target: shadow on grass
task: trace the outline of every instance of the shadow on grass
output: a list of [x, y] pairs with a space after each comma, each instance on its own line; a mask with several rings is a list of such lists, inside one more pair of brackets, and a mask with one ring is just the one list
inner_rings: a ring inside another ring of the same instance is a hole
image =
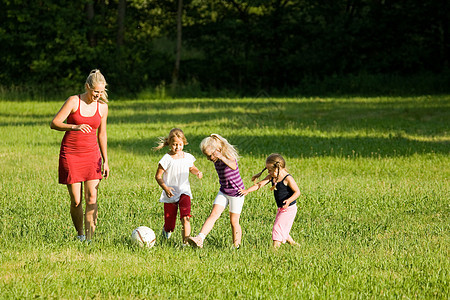
[[[120, 102], [111, 103], [108, 120], [109, 146], [114, 149], [121, 149], [140, 155], [147, 155], [156, 144], [154, 123], [168, 128], [172, 125], [199, 128], [201, 132], [209, 132], [209, 128], [224, 128], [223, 132], [219, 132], [238, 148], [241, 154], [266, 155], [270, 152], [279, 152], [290, 157], [334, 156], [339, 157], [407, 156], [416, 153], [434, 153], [449, 154], [450, 146], [448, 142], [432, 141], [432, 137], [447, 136], [450, 125], [450, 100], [448, 96], [433, 97], [381, 99], [377, 98], [321, 99], [280, 99], [270, 98], [248, 99], [197, 99]], [[0, 126], [48, 126], [53, 115], [15, 112], [11, 113], [1, 112], [0, 117]], [[141, 138], [114, 137], [114, 126], [123, 124], [148, 126], [149, 130]], [[198, 145], [205, 136], [185, 130], [189, 143], [186, 150], [196, 155], [201, 155]], [[308, 131], [312, 135], [305, 136], [300, 134], [292, 135], [286, 133], [286, 128], [291, 133], [297, 131]], [[370, 132], [380, 133], [387, 137], [370, 137]], [[411, 139], [408, 135], [416, 135], [422, 137], [424, 141]], [[276, 137], [265, 133], [267, 128], [272, 132], [277, 131]], [[321, 132], [327, 135], [337, 137], [320, 137]]]
[[55, 115], [47, 114], [32, 114], [12, 113], [8, 113], [0, 112], [0, 120], [4, 120], [11, 119], [8, 121], [0, 121], [0, 127], [17, 126], [41, 126], [46, 125], [50, 130], [50, 123]]
[[[265, 156], [271, 153], [276, 152], [290, 157], [299, 158], [322, 157], [326, 156], [337, 157], [388, 157], [409, 156], [415, 154], [450, 154], [450, 143], [446, 142], [430, 142], [413, 140], [400, 136], [394, 136], [390, 138], [382, 138], [362, 137], [348, 138], [342, 137], [332, 138], [310, 137], [293, 137], [289, 135], [265, 136], [229, 135], [225, 137], [233, 144], [237, 146], [240, 155], [246, 155]], [[140, 155], [148, 155], [155, 144], [155, 139], [135, 139], [124, 142], [120, 141], [109, 141], [109, 147], [113, 148], [117, 148]], [[204, 136], [196, 136], [190, 135], [189, 138], [190, 145], [184, 149], [197, 157], [201, 157], [202, 154], [198, 146]]]
[[225, 119], [229, 128], [233, 129], [240, 128], [255, 131], [262, 127], [276, 128], [283, 130], [288, 126], [296, 128], [308, 128], [325, 131], [330, 130], [341, 132], [361, 130], [365, 131], [374, 130], [401, 130], [406, 133], [418, 133], [439, 135], [447, 132], [450, 122], [447, 116], [450, 115], [450, 97], [445, 97], [428, 99], [401, 99], [388, 101], [352, 99], [337, 100], [309, 99], [288, 99], [281, 101], [274, 99], [249, 99], [214, 101], [198, 100], [173, 101], [166, 103], [160, 102], [122, 103], [111, 108], [109, 119], [110, 124], [135, 124], [170, 123], [185, 124], [198, 123], [206, 127], [210, 124], [214, 125], [219, 121]]
[[[449, 153], [449, 142], [418, 141], [407, 138], [411, 133], [424, 137], [442, 136], [447, 134], [450, 123], [447, 117], [450, 113], [450, 102], [447, 96], [442, 97], [417, 99], [401, 98], [396, 100], [364, 99], [288, 99], [281, 101], [274, 99], [248, 99], [215, 101], [211, 100], [193, 100], [173, 101], [167, 103], [159, 102], [122, 103], [113, 108], [118, 112], [110, 117], [110, 124], [185, 124], [187, 128], [194, 123], [207, 131], [208, 126], [216, 126], [219, 121], [221, 127], [230, 128], [230, 132], [219, 132], [240, 150], [241, 154], [267, 155], [268, 148], [272, 152], [279, 152], [292, 157], [335, 156], [405, 156], [417, 153]], [[143, 139], [119, 140], [109, 142], [111, 147], [119, 147], [138, 154], [147, 154], [157, 139]], [[306, 129], [319, 132], [330, 132], [342, 135], [347, 132], [358, 132], [362, 137], [337, 137], [329, 138], [282, 134], [287, 127], [294, 129]], [[186, 149], [197, 155], [201, 154], [198, 145], [205, 136], [196, 135], [186, 131], [190, 144]], [[261, 127], [279, 130], [280, 134], [273, 136], [261, 134]], [[386, 132], [386, 138], [368, 137], [361, 133], [374, 132]], [[131, 111], [130, 115], [126, 116], [120, 111]], [[232, 132], [244, 132], [247, 134], [236, 134]]]

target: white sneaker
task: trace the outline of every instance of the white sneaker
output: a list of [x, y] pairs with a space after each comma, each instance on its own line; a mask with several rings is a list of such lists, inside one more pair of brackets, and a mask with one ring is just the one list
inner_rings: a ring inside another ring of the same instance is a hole
[[163, 237], [166, 237], [164, 238], [169, 239], [171, 236], [172, 232], [166, 232], [163, 227], [162, 232]]
[[84, 242], [86, 240], [86, 236], [84, 235], [80, 235], [75, 238], [77, 239], [81, 242]]

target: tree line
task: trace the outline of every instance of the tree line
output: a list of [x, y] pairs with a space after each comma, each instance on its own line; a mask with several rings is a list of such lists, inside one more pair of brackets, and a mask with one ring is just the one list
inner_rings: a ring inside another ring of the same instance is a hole
[[233, 90], [247, 93], [295, 88], [299, 84], [331, 77], [365, 74], [391, 74], [406, 75], [426, 73], [439, 74], [448, 73], [450, 48], [449, 37], [449, 1], [435, 0], [336, 0], [332, 1], [314, 0], [110, 0], [35, 0], [0, 0], [0, 85], [5, 87], [30, 85], [57, 89], [80, 88], [90, 69], [100, 68], [107, 78], [112, 90], [133, 94], [143, 89], [164, 85], [175, 87], [188, 86], [200, 89]]

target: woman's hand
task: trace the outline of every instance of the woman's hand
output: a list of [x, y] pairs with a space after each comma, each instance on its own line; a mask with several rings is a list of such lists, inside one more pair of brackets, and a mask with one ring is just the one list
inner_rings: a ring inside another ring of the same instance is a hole
[[90, 133], [92, 131], [92, 127], [90, 125], [86, 124], [82, 124], [80, 125], [73, 125], [72, 130], [77, 131], [82, 131], [84, 133]]
[[104, 162], [103, 165], [103, 170], [102, 174], [105, 179], [108, 178], [110, 171], [109, 167], [108, 162]]

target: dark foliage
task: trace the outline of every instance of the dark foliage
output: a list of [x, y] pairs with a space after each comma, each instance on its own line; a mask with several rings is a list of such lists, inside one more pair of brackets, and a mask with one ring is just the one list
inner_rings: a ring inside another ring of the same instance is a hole
[[[447, 1], [435, 0], [376, 1], [358, 0], [319, 1], [315, 0], [228, 1], [212, 0], [204, 1], [184, 0], [183, 46], [179, 80], [181, 87], [194, 86], [200, 90], [228, 90], [240, 94], [254, 94], [262, 90], [272, 93], [290, 91], [308, 90], [307, 85], [328, 82], [333, 79], [354, 78], [362, 74], [405, 77], [426, 74], [427, 79], [434, 75], [443, 84], [437, 88], [437, 92], [448, 92], [449, 46], [449, 5]], [[0, 0], [0, 87], [38, 86], [47, 91], [78, 90], [82, 88], [85, 77], [92, 68], [100, 68], [107, 77], [110, 90], [131, 96], [142, 90], [170, 83], [175, 59], [176, 15], [177, 0], [153, 1], [138, 0], [126, 3], [125, 26], [122, 39], [118, 38], [118, 0], [50, 1]], [[340, 89], [345, 89], [345, 82]]]

